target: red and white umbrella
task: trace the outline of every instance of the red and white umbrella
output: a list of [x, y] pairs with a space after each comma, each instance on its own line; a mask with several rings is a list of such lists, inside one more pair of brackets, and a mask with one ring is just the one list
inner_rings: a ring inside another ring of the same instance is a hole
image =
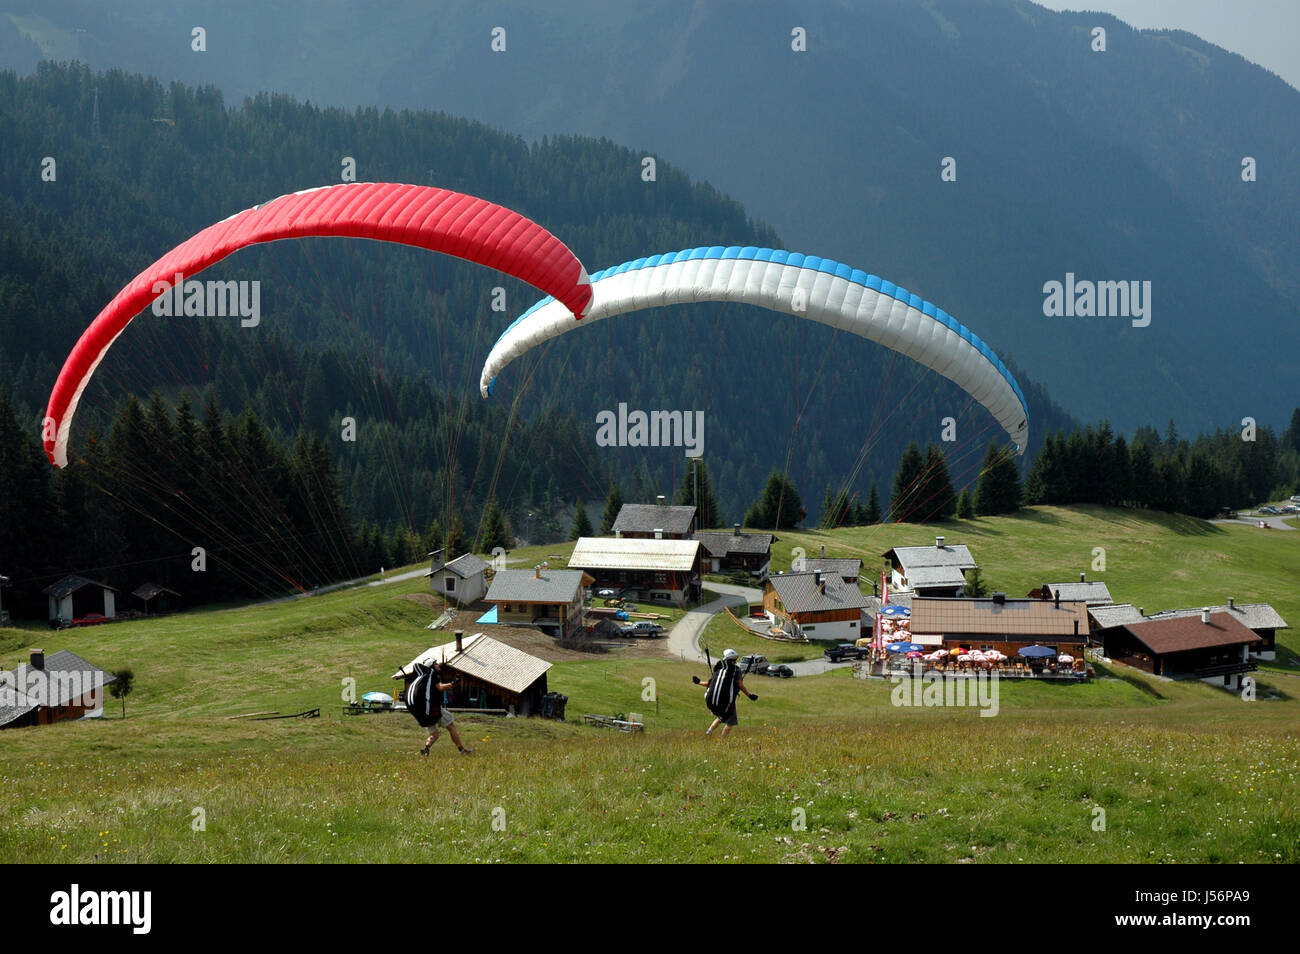
[[1062, 655], [1058, 656], [1058, 663], [1072, 664], [1075, 658], [1067, 654]]

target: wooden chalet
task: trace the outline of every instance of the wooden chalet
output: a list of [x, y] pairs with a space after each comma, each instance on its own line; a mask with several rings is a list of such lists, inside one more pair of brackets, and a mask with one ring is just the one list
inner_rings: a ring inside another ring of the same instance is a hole
[[533, 626], [557, 638], [567, 638], [581, 625], [586, 588], [594, 582], [593, 578], [580, 570], [555, 570], [539, 565], [531, 570], [515, 569], [497, 570], [484, 600], [497, 608], [497, 623]]
[[869, 607], [871, 598], [864, 595], [856, 585], [845, 583], [840, 574], [815, 571], [803, 573], [787, 573], [769, 577], [764, 586], [764, 608], [769, 620], [791, 635], [812, 639], [854, 642], [863, 636], [863, 610]]
[[1258, 667], [1249, 657], [1251, 647], [1259, 642], [1259, 637], [1229, 612], [1212, 612], [1207, 608], [1196, 615], [1165, 615], [1159, 618], [1151, 617], [1107, 631], [1104, 650], [1107, 657], [1153, 674], [1173, 679], [1201, 679], [1231, 686], [1234, 678], [1239, 689], [1242, 675]]
[[588, 573], [595, 581], [595, 586], [636, 591], [641, 599], [673, 602], [680, 606], [699, 600], [703, 549], [697, 539], [581, 537], [569, 557], [568, 567]]
[[62, 650], [46, 657], [42, 649], [32, 648], [30, 652], [30, 662], [12, 671], [0, 671], [0, 728], [14, 728], [51, 724], [63, 721], [102, 717], [106, 686], [116, 681], [116, 677], [68, 650]]

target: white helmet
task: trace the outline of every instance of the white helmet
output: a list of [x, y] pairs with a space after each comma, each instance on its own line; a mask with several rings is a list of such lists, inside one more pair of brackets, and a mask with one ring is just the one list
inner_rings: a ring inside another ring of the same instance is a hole
[[738, 655], [734, 649], [728, 648], [724, 650], [723, 657], [724, 660], [732, 660], [736, 659]]

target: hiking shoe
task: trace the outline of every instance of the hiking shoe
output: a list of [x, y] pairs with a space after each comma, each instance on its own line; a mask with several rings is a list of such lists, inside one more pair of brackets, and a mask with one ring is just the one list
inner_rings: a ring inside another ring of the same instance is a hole
[[459, 750], [460, 754], [465, 755], [472, 754], [474, 750], [471, 748], [462, 746]]

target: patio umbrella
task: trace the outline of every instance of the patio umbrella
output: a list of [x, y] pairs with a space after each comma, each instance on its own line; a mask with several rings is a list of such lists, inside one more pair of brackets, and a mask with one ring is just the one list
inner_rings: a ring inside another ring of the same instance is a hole
[[934, 651], [934, 656], [946, 656], [950, 654], [948, 649], [940, 648]]
[[910, 609], [897, 604], [885, 604], [879, 608], [878, 613], [883, 617], [903, 618], [910, 617]]
[[918, 651], [910, 651], [906, 654], [906, 658], [922, 658], [923, 654]]
[[990, 650], [984, 654], [986, 659], [997, 661], [1005, 660], [1007, 657], [999, 651], [995, 650]]
[[897, 642], [888, 645], [887, 650], [892, 653], [901, 653], [920, 652], [924, 650], [924, 646], [908, 642]]
[[1063, 663], [1069, 664], [1074, 662], [1074, 657], [1067, 654], [1063, 654], [1058, 657], [1058, 662]]
[[1031, 645], [1020, 650], [1018, 655], [1027, 658], [1046, 658], [1058, 655], [1056, 651], [1041, 645]]
[[972, 657], [968, 654], [962, 654], [957, 657], [959, 662], [968, 662], [972, 661]]

